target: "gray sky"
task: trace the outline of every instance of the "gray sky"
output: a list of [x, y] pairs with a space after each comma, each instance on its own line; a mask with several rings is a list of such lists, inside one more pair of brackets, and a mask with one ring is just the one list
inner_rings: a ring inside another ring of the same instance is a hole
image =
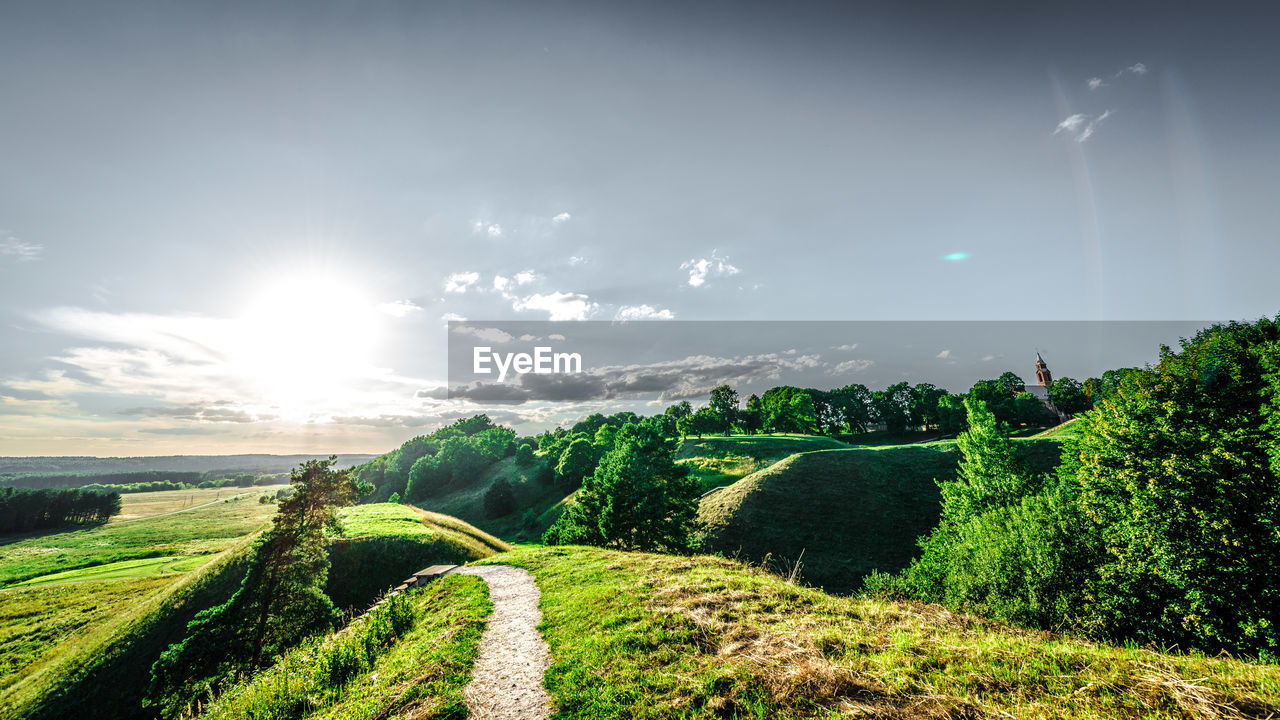
[[[0, 454], [142, 454], [156, 452], [381, 451], [444, 419], [473, 409], [418, 396], [444, 380], [445, 320], [647, 319], [716, 320], [1156, 320], [1247, 319], [1276, 314], [1280, 175], [1274, 13], [1261, 3], [1220, 3], [1195, 11], [1144, 3], [1016, 8], [980, 4], [491, 2], [387, 3], [5, 3], [0, 16]], [[525, 416], [525, 428], [597, 408], [564, 404]], [[1133, 348], [1133, 363], [1149, 361], [1156, 348]]]

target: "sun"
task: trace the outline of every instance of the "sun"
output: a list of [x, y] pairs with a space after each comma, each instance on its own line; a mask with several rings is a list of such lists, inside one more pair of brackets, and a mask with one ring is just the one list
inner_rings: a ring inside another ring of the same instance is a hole
[[353, 282], [335, 273], [303, 272], [273, 279], [248, 302], [239, 322], [242, 332], [233, 362], [252, 391], [284, 418], [302, 419], [327, 410], [338, 410], [354, 401], [359, 380], [369, 375], [378, 335], [379, 320], [375, 305]]

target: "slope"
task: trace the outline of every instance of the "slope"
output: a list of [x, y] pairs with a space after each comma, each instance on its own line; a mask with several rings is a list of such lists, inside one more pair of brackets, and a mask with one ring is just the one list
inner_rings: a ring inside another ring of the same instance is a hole
[[[954, 477], [960, 456], [952, 441], [920, 445], [816, 451], [794, 455], [703, 498], [698, 517], [704, 528], [704, 550], [793, 568], [798, 561], [801, 579], [834, 592], [846, 592], [858, 587], [863, 577], [874, 569], [892, 572], [905, 566], [917, 552], [916, 540], [936, 525], [940, 506], [936, 479]], [[1051, 440], [1019, 440], [1034, 468], [1047, 471], [1057, 463], [1061, 446]]]

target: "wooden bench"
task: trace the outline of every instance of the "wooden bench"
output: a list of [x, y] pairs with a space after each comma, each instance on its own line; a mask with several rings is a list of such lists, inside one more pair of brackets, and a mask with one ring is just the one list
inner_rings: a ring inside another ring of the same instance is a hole
[[448, 573], [457, 567], [456, 565], [434, 565], [416, 573], [404, 582], [410, 587], [420, 587]]

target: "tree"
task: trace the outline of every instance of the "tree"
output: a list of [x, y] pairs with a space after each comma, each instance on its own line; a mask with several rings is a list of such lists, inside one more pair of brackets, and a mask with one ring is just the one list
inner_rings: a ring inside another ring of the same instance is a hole
[[1029, 392], [1024, 392], [1017, 395], [1014, 399], [1014, 410], [1017, 421], [1021, 424], [1035, 426], [1041, 426], [1049, 424], [1054, 418], [1039, 398]]
[[913, 388], [910, 400], [909, 415], [909, 425], [926, 429], [939, 426], [939, 401], [943, 396], [947, 395], [947, 391], [939, 388], [929, 383], [920, 383]]
[[280, 502], [271, 527], [254, 545], [250, 564], [239, 588], [226, 603], [198, 613], [188, 626], [186, 638], [168, 648], [153, 665], [147, 703], [169, 715], [216, 694], [224, 682], [240, 674], [258, 669], [270, 658], [307, 636], [332, 629], [341, 615], [324, 592], [329, 564], [324, 529], [337, 527], [336, 510], [353, 502], [360, 493], [373, 490], [369, 486], [358, 486], [349, 470], [335, 470], [336, 455], [326, 460], [309, 460], [290, 473], [293, 494]]
[[939, 482], [943, 501], [944, 519], [953, 524], [961, 523], [995, 507], [1006, 505], [1028, 494], [1029, 474], [1021, 454], [1010, 439], [1007, 425], [998, 421], [981, 400], [966, 399], [964, 403], [968, 417], [968, 429], [957, 437], [957, 446], [963, 458], [959, 464], [957, 480]]
[[505, 516], [514, 511], [516, 507], [516, 501], [511, 484], [506, 479], [499, 479], [490, 486], [484, 497], [484, 510], [486, 518], [493, 519]]
[[516, 463], [521, 466], [527, 466], [532, 464], [535, 459], [535, 455], [533, 446], [527, 443], [521, 443], [517, 448], [515, 453]]
[[1073, 416], [1086, 411], [1092, 406], [1090, 398], [1086, 395], [1084, 387], [1080, 382], [1068, 377], [1062, 377], [1052, 382], [1048, 389], [1048, 399], [1060, 412]]
[[686, 552], [692, 548], [699, 492], [699, 486], [684, 466], [676, 465], [671, 450], [662, 436], [651, 426], [627, 424], [619, 432], [614, 449], [608, 453], [577, 495], [574, 502], [548, 531], [542, 540], [549, 544], [590, 544], [629, 550]]
[[711, 390], [709, 407], [715, 419], [715, 429], [726, 434], [730, 432], [737, 418], [739, 399], [735, 390], [730, 385], [721, 385]]
[[745, 434], [754, 434], [758, 433], [763, 429], [764, 421], [763, 405], [759, 396], [753, 393], [748, 398], [745, 404], [745, 408], [739, 414], [739, 423], [742, 429]]
[[905, 382], [900, 382], [887, 388], [883, 391], [872, 392], [871, 404], [878, 421], [885, 423], [887, 431], [892, 434], [900, 434], [905, 431], [908, 423], [911, 398], [910, 385]]
[[1149, 371], [1124, 371], [1114, 378], [1116, 384], [1078, 422], [1081, 429], [1066, 453], [1080, 487], [1081, 505], [1106, 544], [1091, 612], [1110, 635], [1195, 648], [1280, 655], [1280, 468], [1273, 462], [1280, 445], [1276, 422], [1280, 323], [1267, 318], [1252, 324], [1215, 325], [1184, 341], [1178, 353], [1164, 346], [1158, 366]]
[[872, 422], [872, 393], [862, 384], [852, 384], [833, 391], [829, 394], [831, 402], [840, 416], [842, 425], [850, 433], [866, 432], [870, 429]]
[[596, 462], [593, 446], [591, 441], [585, 438], [579, 438], [571, 442], [560, 457], [555, 468], [558, 485], [564, 489], [571, 489], [579, 486], [587, 474], [591, 472]]

